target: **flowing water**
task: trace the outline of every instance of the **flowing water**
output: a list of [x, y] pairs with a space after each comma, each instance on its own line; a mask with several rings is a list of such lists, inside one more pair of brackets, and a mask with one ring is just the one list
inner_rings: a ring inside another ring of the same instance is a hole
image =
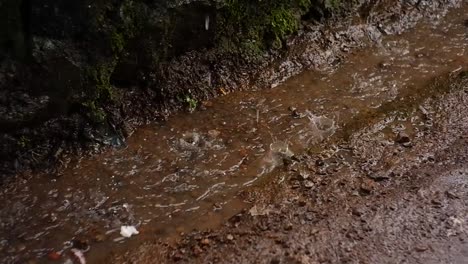
[[[325, 72], [307, 71], [270, 90], [255, 92], [236, 92], [203, 104], [200, 109], [191, 114], [182, 113], [174, 116], [164, 123], [142, 127], [129, 139], [125, 148], [114, 150], [92, 157], [84, 157], [68, 166], [60, 176], [44, 175], [26, 175], [10, 188], [1, 191], [0, 198], [4, 202], [0, 208], [0, 262], [13, 263], [28, 261], [47, 262], [49, 252], [68, 254], [71, 247], [81, 248], [90, 262], [97, 262], [113, 251], [123, 250], [152, 239], [167, 238], [194, 228], [208, 228], [216, 226], [249, 205], [239, 193], [250, 186], [274, 179], [271, 175], [289, 159], [332, 136], [361, 113], [378, 107], [426, 84], [436, 76], [468, 68], [468, 33], [464, 16], [468, 11], [466, 7], [448, 13], [446, 18], [437, 22], [426, 21], [404, 35], [387, 37], [374, 47], [352, 53], [345, 62], [335, 69]], [[119, 233], [122, 225], [133, 225], [141, 232], [138, 236], [124, 239]]]

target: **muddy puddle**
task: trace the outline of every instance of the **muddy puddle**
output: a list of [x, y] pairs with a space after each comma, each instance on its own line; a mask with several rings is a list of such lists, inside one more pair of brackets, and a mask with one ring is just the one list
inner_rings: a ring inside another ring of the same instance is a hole
[[[352, 53], [345, 62], [335, 69], [327, 72], [305, 72], [270, 90], [258, 92], [243, 92], [233, 93], [209, 102], [200, 103], [195, 113], [174, 115], [168, 122], [142, 127], [128, 141], [126, 147], [74, 162], [59, 175], [26, 175], [11, 187], [2, 191], [0, 198], [4, 202], [0, 208], [0, 262], [7, 263], [47, 263], [57, 257], [62, 263], [67, 260], [72, 247], [80, 249], [91, 264], [103, 261], [109, 253], [127, 250], [139, 243], [155, 239], [170, 238], [194, 228], [212, 228], [249, 205], [239, 193], [250, 186], [274, 179], [272, 175], [297, 154], [317, 145], [336, 133], [361, 113], [378, 107], [426, 84], [436, 76], [468, 68], [468, 34], [464, 16], [468, 10], [454, 10], [443, 20], [436, 22], [427, 21], [401, 36], [388, 37], [374, 47]], [[141, 233], [129, 239], [120, 236], [120, 228], [124, 225], [135, 226]], [[400, 126], [421, 120], [402, 120]]]

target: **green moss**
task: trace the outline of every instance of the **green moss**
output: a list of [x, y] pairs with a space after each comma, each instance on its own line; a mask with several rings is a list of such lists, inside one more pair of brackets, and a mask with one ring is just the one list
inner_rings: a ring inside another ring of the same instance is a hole
[[222, 50], [247, 56], [262, 54], [270, 48], [281, 48], [283, 43], [287, 36], [297, 31], [299, 27], [301, 15], [309, 9], [312, 4], [310, 0], [283, 0], [261, 1], [235, 0], [229, 0], [225, 6], [219, 11], [218, 18], [219, 28], [223, 28], [217, 34], [217, 40]]
[[107, 115], [106, 114], [102, 107], [97, 106], [95, 101], [87, 101], [82, 103], [83, 107], [85, 107], [86, 111], [86, 116], [92, 121], [96, 123], [103, 123], [105, 120]]
[[271, 30], [274, 36], [274, 40], [273, 45], [279, 48], [282, 46], [282, 41], [290, 34], [295, 32], [298, 28], [299, 21], [297, 19], [294, 15], [294, 13], [289, 10], [287, 10], [283, 7], [271, 11], [270, 20]]
[[125, 40], [124, 36], [116, 30], [113, 30], [110, 35], [111, 41], [111, 46], [112, 50], [116, 56], [122, 52], [124, 50], [126, 41]]
[[85, 110], [85, 114], [93, 121], [97, 123], [102, 123], [106, 119], [106, 114], [101, 105], [114, 99], [114, 95], [112, 86], [110, 82], [110, 79], [116, 65], [116, 60], [109, 61], [111, 62], [97, 64], [97, 65], [88, 69], [87, 75], [89, 79], [88, 82], [90, 85], [86, 92], [85, 100], [81, 103]]
[[106, 63], [101, 63], [89, 69], [89, 75], [91, 79], [91, 83], [95, 85], [96, 89], [91, 95], [91, 97], [103, 100], [112, 100], [112, 87], [110, 81], [111, 76], [115, 68], [116, 64], [116, 59]]

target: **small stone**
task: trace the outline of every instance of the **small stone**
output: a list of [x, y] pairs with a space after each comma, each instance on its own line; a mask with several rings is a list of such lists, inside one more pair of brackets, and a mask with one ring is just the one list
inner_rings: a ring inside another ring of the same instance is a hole
[[203, 239], [202, 239], [200, 243], [203, 245], [209, 245], [210, 244], [210, 240], [207, 238]]
[[97, 242], [103, 242], [106, 238], [107, 237], [103, 234], [98, 234], [94, 237], [94, 241]]
[[446, 196], [451, 199], [459, 199], [459, 197], [455, 192], [448, 190], [450, 191], [446, 191]]
[[418, 252], [423, 252], [428, 250], [428, 247], [424, 245], [419, 245], [415, 247], [415, 250]]
[[232, 241], [234, 239], [233, 235], [229, 234], [228, 234], [226, 238], [228, 238], [226, 239]]
[[217, 138], [220, 134], [221, 132], [217, 130], [216, 130], [212, 129], [214, 130], [210, 130], [209, 129], [208, 134], [211, 138]]
[[284, 229], [285, 231], [289, 231], [293, 229], [293, 227], [292, 223], [289, 222], [285, 224]]
[[385, 69], [390, 67], [392, 65], [388, 62], [380, 62], [378, 65], [380, 68]]
[[295, 118], [300, 118], [304, 117], [304, 114], [300, 113], [298, 110], [294, 110], [293, 112], [292, 110], [292, 117]]
[[304, 181], [304, 187], [309, 189], [314, 187], [314, 183], [312, 181], [308, 180]]
[[199, 255], [203, 252], [203, 248], [202, 250], [198, 245], [195, 245], [192, 250], [194, 255]]
[[360, 187], [360, 190], [363, 195], [368, 195], [372, 193], [374, 191], [375, 187], [374, 185], [375, 183], [370, 180], [363, 182]]
[[184, 257], [184, 255], [178, 252], [173, 255], [172, 256], [172, 260], [175, 261], [179, 261], [183, 259]]
[[271, 258], [270, 264], [280, 264], [280, 260], [277, 258], [273, 258], [272, 260]]
[[363, 214], [364, 216], [364, 210], [361, 208], [356, 208], [352, 210], [352, 214], [356, 216], [361, 217]]
[[435, 198], [431, 200], [431, 203], [436, 206], [440, 206], [442, 205], [442, 201], [439, 199], [437, 198]]
[[406, 143], [402, 143], [402, 146], [407, 148], [411, 148], [413, 146], [411, 142], [404, 142]]
[[323, 166], [324, 165], [324, 161], [321, 159], [319, 159], [315, 161], [316, 166]]
[[208, 107], [212, 107], [213, 106], [213, 102], [209, 101], [203, 101], [202, 104], [203, 106]]
[[81, 250], [85, 250], [89, 249], [89, 244], [87, 240], [83, 239], [76, 239], [72, 241], [73, 243], [73, 247], [74, 247]]
[[395, 140], [396, 142], [401, 144], [408, 143], [412, 140], [410, 139], [409, 135], [402, 131], [400, 132], [399, 132]]
[[292, 189], [296, 189], [300, 187], [300, 182], [296, 180], [292, 180], [294, 181], [291, 181], [291, 187]]

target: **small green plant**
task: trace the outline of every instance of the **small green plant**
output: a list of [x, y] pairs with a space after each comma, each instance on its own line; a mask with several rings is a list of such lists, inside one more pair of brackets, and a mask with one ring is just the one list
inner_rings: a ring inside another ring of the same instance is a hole
[[83, 107], [85, 107], [87, 111], [86, 113], [89, 119], [90, 118], [93, 122], [97, 123], [101, 123], [104, 122], [106, 118], [106, 114], [104, 110], [101, 108], [96, 106], [95, 102], [91, 101], [87, 101], [82, 103]]
[[22, 135], [18, 141], [19, 146], [22, 148], [26, 148], [30, 143], [30, 139], [23, 135]]
[[274, 46], [279, 48], [282, 46], [282, 42], [286, 37], [288, 35], [296, 31], [298, 27], [298, 22], [293, 13], [290, 11], [283, 8], [272, 10], [270, 18], [271, 19], [270, 23], [274, 37]]
[[197, 108], [198, 102], [197, 100], [188, 95], [187, 95], [184, 100], [188, 105], [189, 112], [192, 112]]

